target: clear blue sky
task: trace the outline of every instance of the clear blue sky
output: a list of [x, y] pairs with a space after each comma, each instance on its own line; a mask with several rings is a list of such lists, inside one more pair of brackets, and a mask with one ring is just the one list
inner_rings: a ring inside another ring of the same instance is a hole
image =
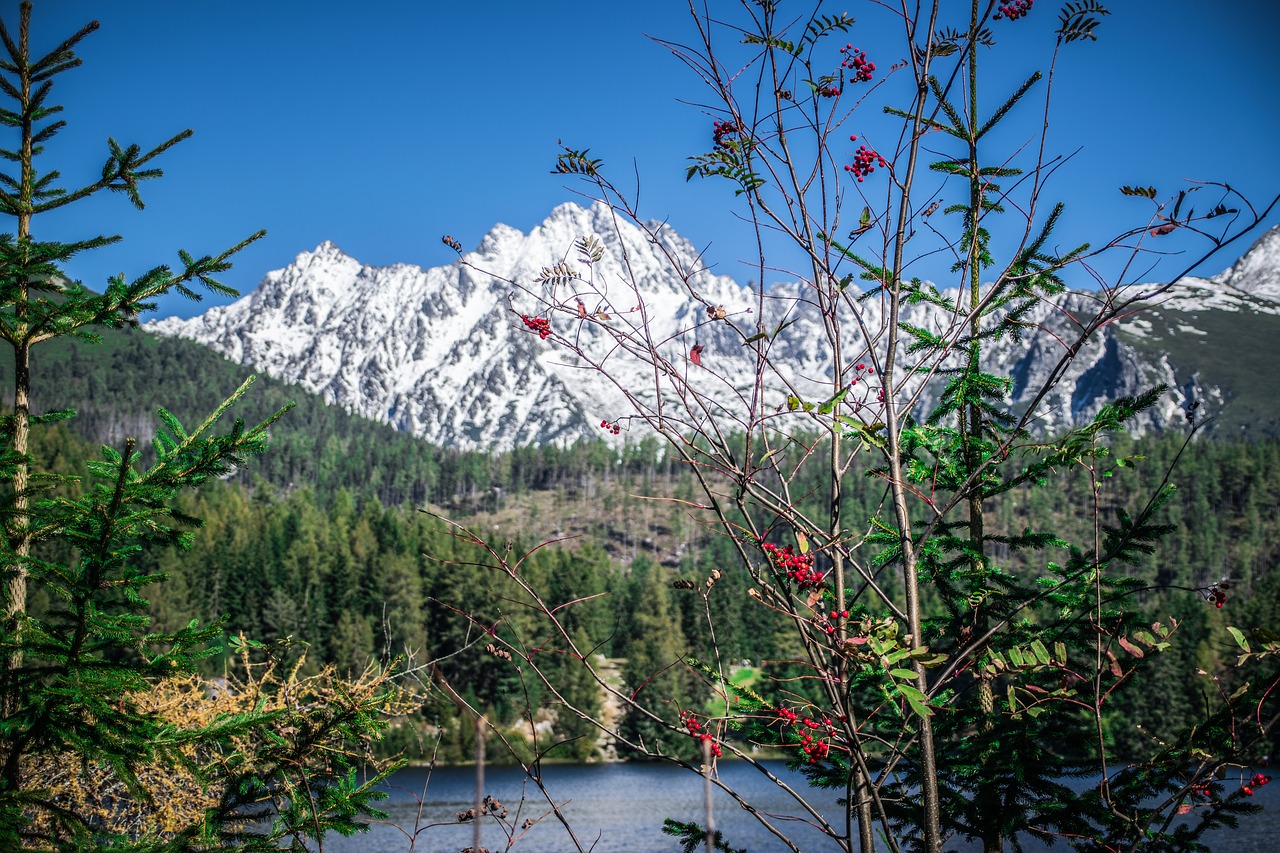
[[[51, 100], [65, 106], [69, 125], [49, 146], [43, 168], [58, 167], [70, 183], [100, 170], [107, 136], [147, 146], [190, 126], [197, 134], [164, 157], [165, 178], [143, 186], [148, 209], [139, 213], [116, 194], [37, 220], [36, 237], [71, 240], [107, 230], [124, 234], [124, 243], [83, 258], [69, 272], [97, 288], [115, 271], [133, 275], [176, 258], [176, 251], [215, 252], [261, 227], [270, 235], [246, 251], [224, 280], [245, 292], [265, 273], [329, 238], [362, 263], [440, 265], [455, 257], [438, 239], [449, 232], [470, 249], [499, 220], [527, 231], [574, 191], [551, 173], [558, 138], [602, 156], [624, 182], [634, 163], [641, 180], [642, 213], [664, 219], [702, 247], [718, 271], [747, 279], [737, 260], [751, 255], [746, 232], [726, 211], [733, 197], [723, 181], [684, 182], [687, 156], [710, 148], [710, 118], [680, 101], [702, 96], [689, 71], [645, 34], [685, 40], [693, 33], [684, 0], [490, 2], [277, 0], [201, 2], [37, 0], [33, 21], [34, 47], [47, 49], [92, 18], [103, 25], [80, 46], [85, 65], [61, 76]], [[1082, 149], [1048, 193], [1069, 203], [1062, 243], [1110, 233], [1140, 209], [1114, 189], [1121, 184], [1151, 184], [1173, 191], [1183, 179], [1227, 180], [1263, 204], [1280, 191], [1280, 54], [1272, 43], [1280, 29], [1280, 4], [1273, 0], [1210, 4], [1195, 0], [1112, 0], [1098, 43], [1075, 45], [1060, 66], [1051, 146], [1063, 155]], [[999, 61], [1012, 87], [1033, 67], [1032, 56], [1050, 47], [1058, 3], [1038, 0], [1028, 20], [997, 24], [1008, 58]], [[827, 4], [866, 22], [848, 36], [884, 69], [894, 60], [866, 0]], [[162, 304], [160, 313], [188, 316], [204, 308], [176, 298]], [[1217, 272], [1247, 247], [1238, 245], [1200, 271]], [[960, 25], [967, 2], [943, 0]], [[17, 3], [0, 7], [12, 28]]]

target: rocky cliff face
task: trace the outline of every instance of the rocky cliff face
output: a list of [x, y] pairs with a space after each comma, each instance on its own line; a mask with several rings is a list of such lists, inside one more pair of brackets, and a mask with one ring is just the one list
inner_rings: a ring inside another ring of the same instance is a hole
[[[147, 324], [152, 332], [197, 340], [240, 362], [316, 392], [329, 401], [438, 443], [465, 448], [502, 448], [600, 435], [599, 423], [630, 411], [624, 392], [653, 388], [653, 372], [622, 357], [618, 338], [646, 326], [689, 389], [723, 401], [752, 386], [757, 365], [732, 324], [749, 335], [789, 323], [774, 341], [770, 359], [778, 368], [765, 385], [783, 401], [788, 386], [804, 395], [829, 396], [819, 381], [826, 371], [821, 318], [794, 286], [777, 285], [763, 295], [700, 269], [692, 246], [670, 231], [656, 244], [643, 230], [616, 221], [606, 208], [564, 204], [527, 235], [499, 224], [460, 262], [427, 270], [408, 265], [368, 268], [327, 242], [266, 276], [254, 291], [240, 300], [189, 320], [167, 319]], [[1181, 423], [1184, 406], [1196, 399], [1205, 414], [1223, 414], [1245, 392], [1231, 367], [1229, 326], [1268, 338], [1280, 330], [1280, 231], [1272, 230], [1230, 269], [1211, 280], [1189, 279], [1152, 311], [1109, 326], [1077, 356], [1044, 404], [1039, 426], [1050, 432], [1080, 422], [1115, 397], [1166, 383], [1172, 390], [1139, 427], [1156, 431]], [[1088, 311], [1091, 294], [1069, 294], [1056, 305], [1041, 305], [1028, 321], [1048, 331], [988, 346], [986, 361], [1014, 378], [1013, 404], [1022, 406], [1057, 366], [1073, 317]], [[584, 296], [584, 310], [607, 313], [607, 323], [580, 323], [572, 314], [551, 317], [558, 333], [572, 333], [590, 359], [605, 363], [618, 382], [612, 383], [526, 329], [519, 314], [538, 310], [526, 287], [547, 293], [548, 285], [535, 283], [542, 269], [563, 261], [591, 275], [598, 292], [564, 290], [553, 295], [567, 305]], [[601, 242], [601, 258], [587, 268], [573, 257], [574, 242], [593, 234]], [[942, 322], [935, 310], [916, 305], [903, 318], [926, 328]], [[875, 328], [884, 318], [879, 300], [863, 301], [866, 323]], [[694, 342], [702, 345], [707, 370], [691, 369], [688, 354]], [[706, 305], [725, 306], [727, 320], [708, 321]], [[703, 301], [694, 300], [673, 266], [680, 267]], [[860, 358], [855, 346], [845, 356]]]

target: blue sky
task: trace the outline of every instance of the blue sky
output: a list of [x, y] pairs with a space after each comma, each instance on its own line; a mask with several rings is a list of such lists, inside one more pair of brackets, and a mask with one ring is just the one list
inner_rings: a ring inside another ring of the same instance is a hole
[[[35, 49], [47, 49], [92, 18], [102, 24], [78, 49], [85, 65], [60, 77], [52, 94], [70, 125], [49, 144], [42, 168], [59, 168], [69, 184], [100, 170], [107, 136], [147, 146], [190, 126], [197, 133], [162, 159], [166, 177], [143, 186], [148, 210], [135, 212], [122, 196], [108, 196], [36, 220], [37, 238], [73, 239], [108, 231], [124, 234], [124, 243], [79, 259], [69, 271], [92, 287], [118, 271], [131, 275], [176, 259], [177, 249], [213, 253], [262, 227], [269, 236], [242, 253], [225, 282], [246, 292], [266, 273], [328, 238], [363, 263], [441, 265], [455, 257], [439, 240], [447, 232], [471, 249], [496, 221], [529, 230], [559, 202], [575, 199], [574, 187], [550, 172], [559, 139], [603, 158], [623, 184], [639, 174], [643, 214], [664, 219], [706, 251], [716, 270], [744, 280], [752, 273], [737, 262], [751, 254], [749, 234], [732, 215], [733, 195], [722, 181], [684, 182], [687, 157], [710, 148], [710, 117], [684, 102], [702, 96], [693, 74], [647, 35], [685, 41], [693, 32], [684, 0], [495, 2], [273, 0], [196, 2], [37, 0], [32, 27]], [[1151, 184], [1172, 192], [1186, 179], [1226, 180], [1263, 205], [1280, 191], [1280, 56], [1271, 43], [1280, 29], [1280, 5], [1272, 0], [1245, 0], [1223, 5], [1187, 0], [1111, 0], [1099, 42], [1075, 45], [1058, 66], [1050, 146], [1073, 157], [1047, 193], [1068, 203], [1061, 243], [1108, 236], [1145, 209], [1115, 192], [1120, 184]], [[998, 22], [994, 84], [1016, 85], [1050, 50], [1058, 3], [1039, 0], [1027, 20]], [[830, 41], [833, 68], [845, 38], [861, 46], [883, 71], [896, 57], [874, 3], [848, 0], [827, 10], [851, 12], [860, 22], [848, 37]], [[205, 308], [177, 298], [163, 302], [159, 313], [188, 316]], [[1200, 269], [1216, 273], [1248, 246], [1232, 247]], [[959, 25], [968, 3], [943, 0]], [[924, 262], [915, 273], [940, 280], [944, 272]], [[2, 12], [11, 27], [17, 15], [12, 2]]]

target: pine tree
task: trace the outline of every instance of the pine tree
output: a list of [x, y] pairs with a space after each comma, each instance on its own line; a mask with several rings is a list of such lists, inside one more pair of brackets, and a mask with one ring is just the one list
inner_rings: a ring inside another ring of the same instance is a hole
[[[276, 849], [283, 838], [301, 844], [330, 830], [353, 832], [359, 815], [369, 812], [377, 779], [357, 784], [354, 769], [381, 726], [376, 714], [389, 701], [382, 673], [345, 685], [328, 673], [307, 681], [286, 670], [253, 668], [252, 655], [280, 658], [275, 650], [240, 641], [247, 672], [216, 691], [192, 679], [200, 660], [216, 653], [223, 625], [192, 622], [170, 631], [153, 631], [144, 592], [165, 577], [146, 568], [150, 549], [188, 546], [198, 521], [176, 508], [178, 493], [233, 471], [266, 447], [269, 427], [283, 411], [254, 426], [221, 424], [226, 411], [248, 390], [248, 380], [193, 430], [162, 408], [152, 462], [143, 468], [135, 437], [84, 463], [88, 473], [80, 480], [35, 470], [29, 453], [32, 430], [74, 416], [72, 411], [32, 412], [32, 349], [60, 337], [94, 343], [100, 329], [128, 326], [162, 294], [234, 293], [213, 277], [228, 268], [230, 256], [263, 233], [255, 234], [223, 253], [197, 258], [180, 251], [181, 269], [158, 266], [131, 280], [117, 275], [100, 294], [65, 276], [59, 267], [75, 255], [119, 240], [103, 235], [69, 243], [36, 239], [33, 218], [106, 191], [123, 193], [141, 209], [140, 183], [161, 175], [152, 161], [191, 134], [186, 130], [147, 151], [112, 140], [99, 178], [72, 190], [59, 186], [60, 172], [36, 168], [45, 143], [65, 126], [49, 97], [54, 77], [80, 65], [73, 49], [98, 26], [91, 22], [39, 58], [31, 58], [31, 4], [20, 5], [17, 39], [1, 21], [0, 93], [10, 102], [0, 110], [0, 123], [17, 134], [17, 143], [0, 153], [12, 166], [0, 175], [0, 213], [16, 219], [15, 233], [0, 235], [0, 336], [14, 351], [14, 410], [0, 419], [0, 569], [3, 573], [4, 616], [0, 630], [0, 849], [87, 850]], [[161, 815], [158, 783], [176, 778], [191, 780], [177, 813]], [[37, 591], [48, 603], [38, 618], [28, 612], [28, 601]], [[160, 698], [180, 693], [186, 716]], [[270, 829], [249, 831], [249, 821], [266, 820]], [[90, 792], [72, 783], [89, 778]]]

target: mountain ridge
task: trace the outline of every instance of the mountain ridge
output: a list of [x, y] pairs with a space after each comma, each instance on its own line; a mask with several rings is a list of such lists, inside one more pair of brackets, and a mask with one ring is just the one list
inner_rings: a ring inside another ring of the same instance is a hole
[[[441, 445], [470, 449], [500, 449], [600, 435], [599, 422], [616, 420], [631, 408], [622, 390], [652, 387], [652, 377], [610, 355], [618, 336], [647, 326], [673, 365], [681, 365], [690, 387], [722, 391], [750, 383], [757, 365], [740, 340], [786, 319], [790, 324], [769, 353], [780, 369], [777, 382], [829, 397], [815, 377], [822, 376], [821, 318], [794, 285], [774, 285], [764, 294], [704, 269], [692, 244], [668, 229], [655, 229], [658, 238], [616, 218], [607, 207], [564, 203], [527, 234], [500, 222], [453, 264], [426, 269], [408, 264], [366, 267], [328, 240], [263, 278], [258, 288], [236, 302], [186, 320], [170, 318], [145, 324], [152, 333], [194, 339], [239, 362], [314, 391], [327, 400]], [[1146, 313], [1111, 324], [1082, 350], [1048, 400], [1041, 428], [1051, 432], [1079, 422], [1115, 397], [1165, 383], [1172, 390], [1139, 426], [1139, 431], [1160, 431], [1182, 423], [1181, 412], [1195, 400], [1204, 414], [1228, 414], [1240, 390], [1211, 376], [1216, 369], [1195, 354], [1203, 325], [1224, 326], [1223, 312], [1239, 323], [1280, 330], [1280, 228], [1261, 236], [1237, 262], [1212, 279], [1186, 278]], [[609, 321], [582, 324], [572, 332], [588, 357], [606, 361], [619, 382], [611, 386], [574, 356], [545, 344], [521, 324], [521, 312], [535, 312], [542, 271], [558, 263], [584, 266], [570, 254], [575, 242], [592, 235], [600, 242], [600, 258], [583, 269], [600, 286], [584, 309]], [[1020, 345], [998, 340], [988, 347], [986, 361], [1012, 367], [1015, 408], [1023, 391], [1043, 381], [1061, 353], [1044, 333]], [[1041, 305], [1030, 320], [1062, 336], [1070, 331], [1063, 318], [1086, 308], [1091, 295], [1072, 292], [1059, 306]], [[1266, 412], [1239, 426], [1258, 432], [1280, 432], [1280, 418]], [[689, 371], [688, 351], [693, 342], [703, 345], [713, 371]], [[935, 322], [927, 310], [908, 305], [906, 320], [921, 323]], [[721, 323], [707, 322], [705, 305], [724, 306], [729, 317]], [[864, 302], [870, 323], [881, 321], [876, 299]]]

